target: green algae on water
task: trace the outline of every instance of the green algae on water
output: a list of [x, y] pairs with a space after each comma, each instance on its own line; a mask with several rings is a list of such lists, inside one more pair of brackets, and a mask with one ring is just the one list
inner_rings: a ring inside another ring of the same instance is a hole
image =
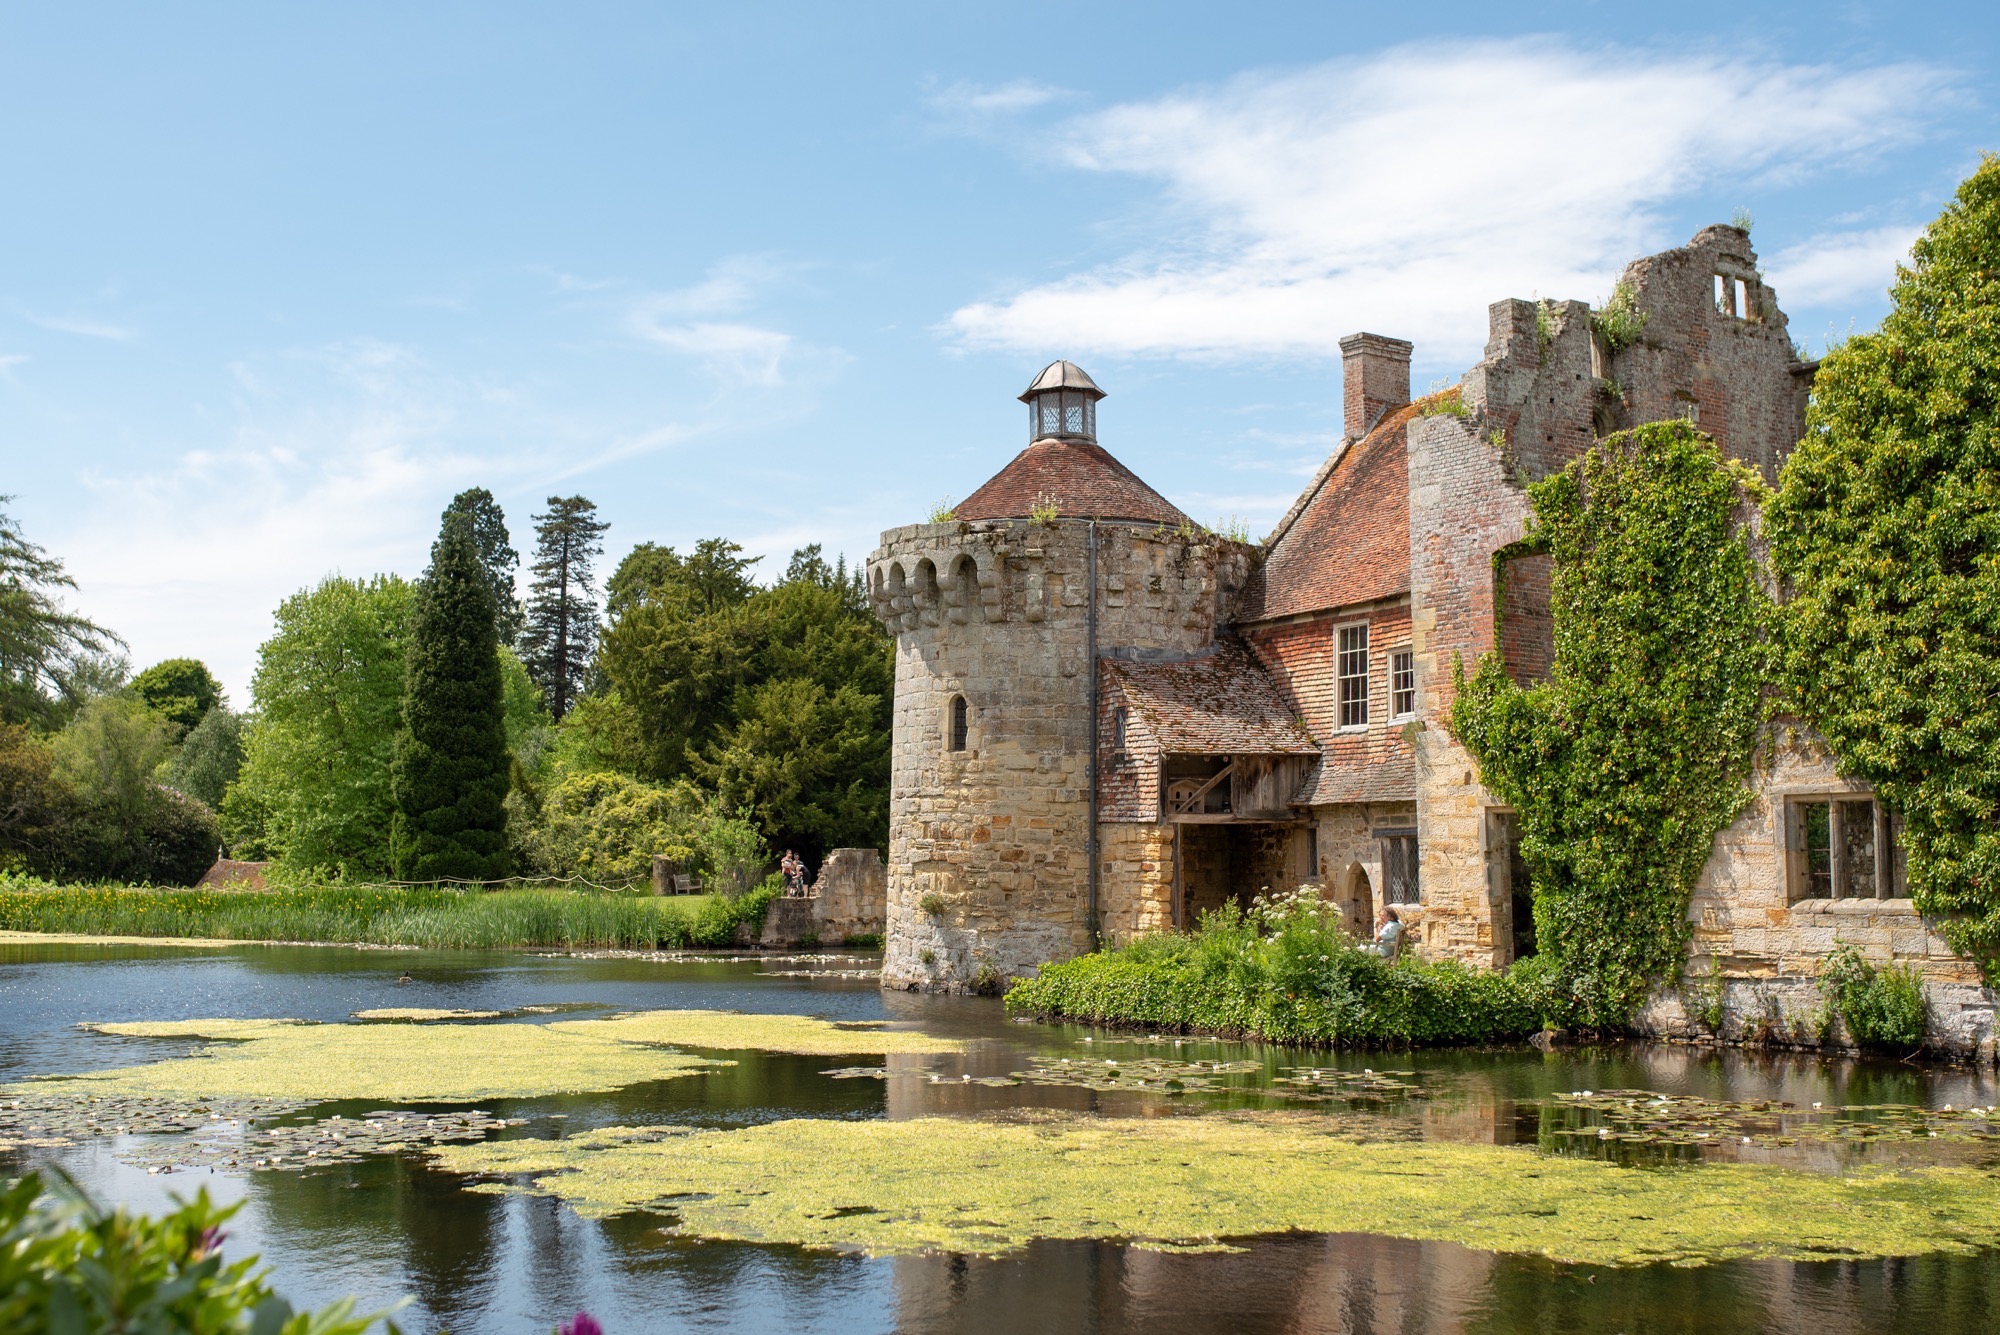
[[885, 1029], [882, 1022], [836, 1023], [810, 1017], [786, 1014], [756, 1014], [709, 1010], [651, 1010], [592, 1020], [554, 1022], [547, 1029], [605, 1035], [632, 1042], [716, 1050], [745, 1050], [809, 1056], [919, 1054], [948, 1054], [963, 1051], [966, 1045], [956, 1040], [937, 1038], [917, 1032]]
[[643, 1207], [670, 1211], [682, 1236], [895, 1254], [937, 1250], [993, 1256], [1041, 1239], [1104, 1239], [1167, 1247], [1221, 1247], [1227, 1239], [1286, 1231], [1365, 1232], [1595, 1264], [1700, 1264], [1737, 1258], [1857, 1258], [1959, 1252], [2000, 1245], [2000, 1177], [1979, 1169], [1939, 1167], [1833, 1176], [1741, 1164], [1635, 1169], [1592, 1160], [1548, 1157], [1522, 1147], [1427, 1142], [1386, 1144], [1330, 1133], [1321, 1119], [1300, 1113], [1156, 1119], [1051, 1118], [997, 1121], [925, 1118], [902, 1121], [791, 1120], [738, 1130], [612, 1128], [553, 1141], [520, 1139], [438, 1148], [432, 1157], [449, 1171], [526, 1180], [593, 1218]]
[[[749, 1015], [723, 1011], [661, 1010], [594, 1019], [510, 1024], [433, 1022], [318, 1024], [289, 1019], [180, 1021], [92, 1024], [83, 1027], [112, 1036], [205, 1040], [193, 1053], [141, 1065], [41, 1079], [0, 1090], [0, 1095], [29, 1090], [44, 1096], [54, 1087], [75, 1095], [150, 1096], [172, 1100], [263, 1099], [299, 1104], [343, 1100], [397, 1103], [453, 1103], [610, 1091], [649, 1081], [690, 1076], [732, 1062], [675, 1051], [680, 1048], [828, 1055], [952, 1052], [963, 1047], [956, 1041], [791, 1015]], [[371, 1015], [425, 1018], [431, 1013], [412, 1009]]]
[[73, 1094], [147, 1095], [191, 1101], [226, 1098], [284, 1100], [299, 1104], [344, 1100], [398, 1103], [459, 1103], [614, 1090], [641, 1082], [695, 1075], [722, 1063], [554, 1024], [314, 1024], [293, 1020], [199, 1020], [90, 1025], [97, 1032], [130, 1037], [210, 1039], [193, 1054], [136, 1066], [43, 1079], [16, 1088], [47, 1092], [54, 1081]]

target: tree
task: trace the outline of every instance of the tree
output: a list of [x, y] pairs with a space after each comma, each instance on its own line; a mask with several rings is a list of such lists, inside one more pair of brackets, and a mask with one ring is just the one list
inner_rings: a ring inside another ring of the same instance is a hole
[[1989, 156], [1912, 248], [1910, 267], [1899, 268], [1890, 310], [1877, 332], [1853, 338], [1824, 357], [1813, 385], [1806, 438], [1787, 460], [1766, 517], [1773, 561], [1784, 582], [1782, 675], [1790, 705], [1828, 739], [1845, 774], [1872, 783], [1884, 805], [1901, 816], [1910, 891], [1952, 946], [1993, 970], [2000, 967], [2000, 688], [2000, 263], [2000, 160]]
[[522, 630], [522, 605], [515, 587], [515, 573], [519, 565], [519, 554], [511, 545], [504, 512], [488, 489], [474, 488], [458, 493], [444, 512], [444, 519], [455, 513], [465, 513], [471, 518], [479, 562], [490, 584], [496, 604], [496, 623], [501, 644], [513, 645]]
[[220, 812], [229, 787], [235, 782], [241, 770], [244, 755], [242, 718], [220, 705], [209, 710], [186, 736], [159, 773], [160, 781], [171, 788], [195, 798]]
[[710, 785], [734, 808], [754, 817], [772, 843], [798, 848], [813, 857], [842, 844], [879, 846], [886, 841], [893, 643], [868, 611], [859, 581], [841, 563], [828, 567], [816, 546], [795, 551], [784, 581], [766, 590], [750, 584], [739, 546], [710, 538], [683, 559], [669, 549], [639, 548], [618, 571], [620, 612], [605, 635], [598, 663], [609, 689], [586, 717], [621, 766], [659, 783], [695, 775]]
[[202, 662], [191, 658], [173, 658], [156, 664], [133, 678], [130, 688], [146, 705], [174, 726], [176, 739], [188, 734], [222, 699], [222, 688]]
[[592, 577], [594, 558], [602, 552], [601, 536], [610, 525], [595, 519], [596, 505], [580, 495], [567, 498], [550, 497], [547, 511], [536, 516], [537, 543], [521, 644], [521, 655], [556, 720], [563, 718], [581, 691], [597, 639], [597, 607]]
[[221, 840], [216, 816], [204, 803], [163, 787], [152, 778], [172, 749], [173, 725], [131, 696], [97, 696], [86, 702], [71, 722], [48, 744], [56, 773], [79, 798], [78, 810], [51, 869], [70, 876], [168, 884], [192, 884], [211, 866]]
[[[59, 721], [66, 705], [72, 711], [86, 695], [77, 677], [91, 673], [99, 661], [123, 644], [116, 635], [63, 608], [59, 591], [76, 587], [60, 560], [26, 539], [15, 521], [0, 509], [0, 722], [31, 722], [45, 727]], [[14, 499], [10, 496], [0, 496], [0, 506]]]
[[428, 575], [419, 587], [412, 614], [402, 708], [403, 726], [396, 739], [392, 773], [395, 808], [391, 829], [391, 856], [399, 880], [496, 880], [507, 874], [506, 814], [509, 768], [502, 676], [492, 585], [481, 562], [472, 516], [461, 512], [446, 514]]
[[390, 767], [404, 680], [404, 652], [414, 586], [392, 574], [362, 581], [335, 576], [288, 599], [277, 609], [277, 632], [261, 648], [252, 690], [256, 717], [247, 734], [242, 774], [226, 796], [224, 812], [233, 848], [274, 858], [283, 872], [299, 876], [378, 878], [389, 875], [389, 827], [393, 808]]
[[24, 725], [0, 723], [0, 870], [50, 871], [59, 866], [78, 813], [78, 801], [73, 790], [56, 774], [54, 757], [49, 747]]

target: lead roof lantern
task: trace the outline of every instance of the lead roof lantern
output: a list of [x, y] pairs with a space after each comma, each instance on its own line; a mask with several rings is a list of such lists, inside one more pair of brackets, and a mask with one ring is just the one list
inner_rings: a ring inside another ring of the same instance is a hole
[[1048, 365], [1020, 397], [1030, 408], [1030, 442], [1045, 439], [1063, 439], [1095, 442], [1095, 403], [1106, 395], [1079, 366], [1067, 360], [1058, 360]]

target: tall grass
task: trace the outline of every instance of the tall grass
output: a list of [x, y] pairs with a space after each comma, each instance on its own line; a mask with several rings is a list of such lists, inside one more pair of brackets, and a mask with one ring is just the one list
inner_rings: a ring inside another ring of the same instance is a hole
[[253, 891], [86, 886], [24, 886], [17, 882], [0, 887], [0, 931], [400, 945], [436, 948], [607, 947], [640, 949], [729, 946], [740, 923], [760, 927], [767, 904], [782, 891], [774, 880], [734, 899], [718, 896], [684, 900], [561, 889], [464, 890], [444, 887], [322, 886]]
[[1530, 961], [1504, 972], [1474, 970], [1455, 962], [1386, 961], [1363, 950], [1341, 930], [1337, 915], [1310, 886], [1242, 911], [1233, 906], [1205, 915], [1195, 931], [1147, 937], [1126, 947], [1048, 966], [1008, 992], [1005, 1004], [1018, 1013], [1182, 1031], [1331, 1045], [1474, 1043], [1523, 1038], [1539, 1030], [1552, 1009], [1547, 968]]

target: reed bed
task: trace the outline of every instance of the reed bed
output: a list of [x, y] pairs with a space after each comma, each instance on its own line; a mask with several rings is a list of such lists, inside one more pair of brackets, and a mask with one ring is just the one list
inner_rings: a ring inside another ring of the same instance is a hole
[[670, 899], [570, 889], [514, 888], [487, 891], [435, 886], [312, 886], [255, 891], [99, 886], [12, 886], [0, 890], [0, 930], [109, 936], [144, 936], [417, 946], [431, 948], [588, 947], [643, 949], [729, 946], [740, 924], [761, 925], [766, 905], [779, 891], [772, 883], [737, 897], [709, 896]]

